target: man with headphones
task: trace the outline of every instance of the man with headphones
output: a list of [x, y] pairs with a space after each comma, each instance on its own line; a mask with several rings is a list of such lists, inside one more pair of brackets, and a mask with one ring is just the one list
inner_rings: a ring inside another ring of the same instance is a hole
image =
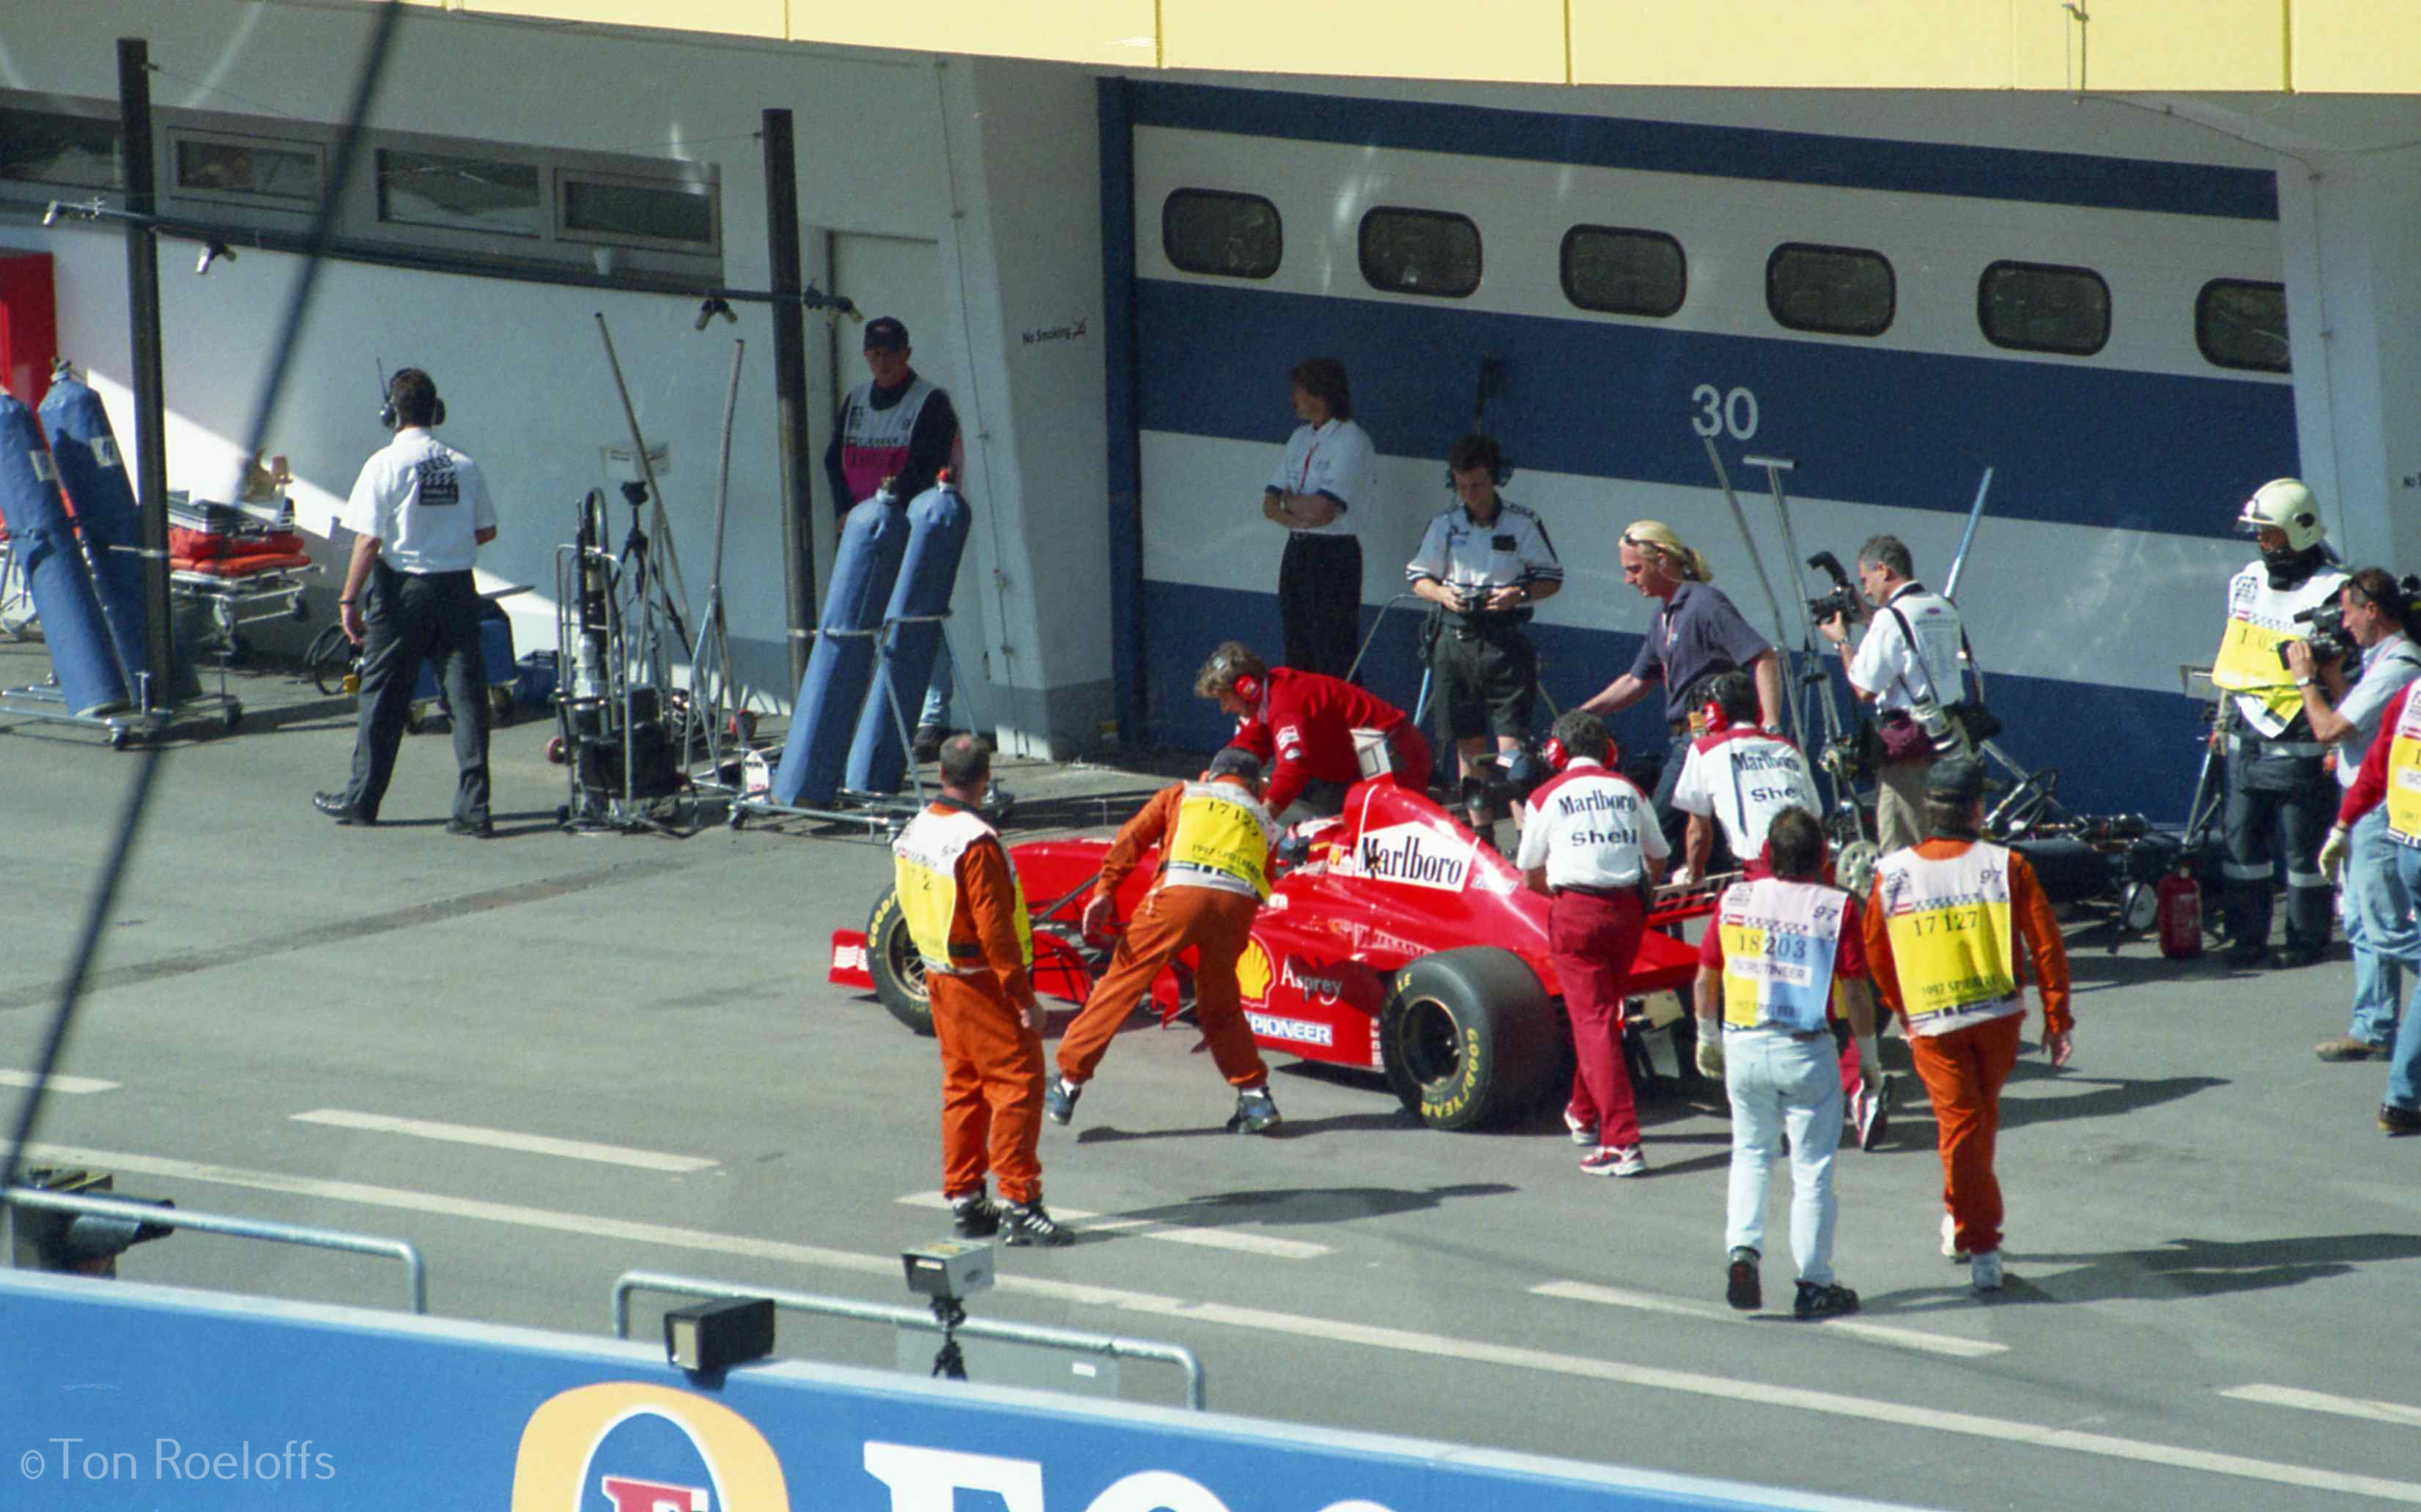
[[1556, 720], [1544, 754], [1556, 773], [1529, 797], [1516, 863], [1531, 889], [1551, 896], [1550, 952], [1571, 1027], [1576, 1057], [1575, 1079], [1564, 1117], [1575, 1142], [1592, 1149], [1579, 1162], [1584, 1174], [1619, 1177], [1640, 1176], [1647, 1170], [1632, 1091], [1620, 1043], [1625, 984], [1646, 926], [1648, 894], [1663, 872], [1669, 848], [1646, 797], [1615, 769], [1620, 752], [1601, 718], [1575, 709]]
[[[1231, 742], [1270, 765], [1264, 805], [1282, 826], [1340, 814], [1347, 791], [1365, 777], [1388, 772], [1398, 787], [1425, 793], [1432, 761], [1426, 740], [1405, 713], [1344, 679], [1286, 667], [1270, 669], [1257, 654], [1240, 643], [1228, 641], [1216, 649], [1197, 676], [1195, 692], [1239, 720]], [[1368, 731], [1375, 748], [1366, 753], [1355, 732]]]
[[447, 834], [483, 838], [490, 835], [489, 712], [480, 629], [484, 607], [472, 570], [477, 551], [497, 535], [496, 513], [477, 463], [433, 435], [446, 410], [426, 371], [404, 367], [390, 380], [379, 417], [394, 439], [363, 465], [339, 521], [356, 536], [339, 600], [340, 624], [363, 653], [357, 738], [351, 778], [344, 790], [315, 794], [315, 806], [342, 826], [377, 823], [422, 663], [435, 662], [448, 705], [459, 776]]
[[2228, 614], [2210, 679], [2231, 705], [2236, 728], [2226, 737], [2224, 913], [2230, 943], [2226, 959], [2230, 967], [2244, 968], [2267, 962], [2273, 896], [2273, 855], [2283, 850], [2288, 898], [2284, 945], [2276, 963], [2292, 967], [2318, 961], [2330, 941], [2333, 894], [2316, 860], [2340, 791], [2322, 764], [2328, 748], [2316, 736], [2304, 706], [2304, 687], [2314, 677], [2289, 670], [2288, 647], [2305, 639], [2309, 626], [2295, 616], [2336, 599], [2348, 577], [2330, 561], [2316, 499], [2300, 480], [2281, 477], [2264, 485], [2243, 505], [2238, 523], [2256, 535], [2259, 558], [2236, 573], [2228, 587]]
[[1498, 488], [1507, 475], [1501, 449], [1492, 437], [1475, 432], [1456, 443], [1448, 457], [1449, 481], [1459, 501], [1434, 517], [1406, 571], [1413, 592], [1433, 603], [1440, 622], [1429, 655], [1448, 737], [1459, 748], [1464, 801], [1474, 801], [1491, 733], [1500, 759], [1509, 759], [1530, 732], [1537, 683], [1536, 654], [1522, 628], [1533, 617], [1530, 606], [1560, 590], [1564, 571], [1538, 514], [1502, 500]]
[[1732, 854], [1752, 880], [1765, 873], [1764, 843], [1774, 817], [1788, 808], [1820, 817], [1822, 808], [1805, 756], [1792, 740], [1757, 726], [1758, 694], [1753, 678], [1738, 668], [1718, 676], [1708, 685], [1703, 714], [1709, 732], [1693, 740], [1672, 794], [1672, 805], [1688, 816], [1682, 867], [1673, 878], [1677, 883], [1710, 875], [1714, 834], [1719, 826]]

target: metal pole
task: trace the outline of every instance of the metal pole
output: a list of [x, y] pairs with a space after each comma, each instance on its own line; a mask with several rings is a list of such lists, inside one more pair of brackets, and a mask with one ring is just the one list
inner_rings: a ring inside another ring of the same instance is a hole
[[1700, 436], [1703, 444], [1734, 517], [1755, 573], [1768, 602], [1775, 631], [1775, 643], [1788, 690], [1786, 707], [1793, 740], [1798, 739], [1799, 724], [1797, 713], [1796, 667], [1787, 645], [1788, 641], [1785, 618], [1765, 570], [1745, 515], [1711, 437]]
[[794, 688], [804, 680], [815, 612], [815, 560], [809, 428], [807, 421], [804, 306], [793, 303], [803, 286], [792, 117], [788, 109], [765, 109], [761, 115], [768, 223], [768, 264], [773, 294], [773, 361], [776, 394], [790, 682]]
[[[146, 714], [167, 705], [173, 682], [164, 435], [164, 395], [156, 235], [147, 222], [129, 220], [126, 234], [133, 395], [136, 420], [136, 483], [141, 522], [147, 658], [150, 676], [142, 687], [130, 689]], [[140, 38], [117, 40], [121, 129], [128, 207], [148, 216], [155, 206], [155, 167], [147, 42]]]
[[1955, 600], [1955, 591], [1977, 527], [1993, 475], [1993, 468], [1988, 465], [1985, 469], [1955, 556], [1943, 589], [1943, 597]]
[[404, 1265], [413, 1313], [427, 1314], [427, 1265], [416, 1247], [402, 1239], [180, 1208], [113, 1197], [90, 1197], [33, 1188], [6, 1188], [6, 1204], [21, 1208], [126, 1219], [148, 1224], [329, 1250], [384, 1256]]

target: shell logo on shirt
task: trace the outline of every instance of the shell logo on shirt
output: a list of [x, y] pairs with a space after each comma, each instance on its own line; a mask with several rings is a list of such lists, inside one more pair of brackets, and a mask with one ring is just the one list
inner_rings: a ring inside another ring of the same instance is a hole
[[1274, 974], [1271, 958], [1267, 950], [1257, 938], [1249, 939], [1245, 949], [1239, 959], [1237, 970], [1240, 996], [1246, 1002], [1260, 1004], [1265, 1002]]

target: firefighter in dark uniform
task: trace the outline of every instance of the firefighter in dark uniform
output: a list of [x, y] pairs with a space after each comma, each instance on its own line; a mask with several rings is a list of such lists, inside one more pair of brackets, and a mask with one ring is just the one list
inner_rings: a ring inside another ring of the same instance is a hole
[[1563, 569], [1539, 516], [1502, 499], [1497, 490], [1505, 472], [1501, 450], [1493, 438], [1475, 433], [1460, 439], [1450, 451], [1447, 467], [1458, 502], [1433, 518], [1407, 571], [1413, 592], [1435, 604], [1438, 619], [1429, 658], [1448, 736], [1459, 748], [1464, 802], [1480, 800], [1491, 735], [1500, 760], [1510, 758], [1530, 732], [1537, 684], [1536, 655], [1523, 628], [1532, 616], [1531, 605], [1556, 593], [1562, 585]]
[[2237, 573], [2228, 586], [2228, 617], [2210, 678], [2224, 696], [2222, 729], [2235, 725], [2225, 737], [2227, 794], [2223, 821], [2226, 850], [2224, 914], [2228, 937], [2227, 963], [2241, 969], [2269, 959], [2274, 845], [2283, 851], [2288, 900], [2281, 965], [2304, 965], [2319, 959], [2330, 940], [2333, 892], [2317, 861], [2339, 792], [2322, 762], [2327, 748], [2316, 738], [2304, 709], [2298, 677], [2286, 666], [2281, 647], [2307, 636], [2296, 615], [2333, 601], [2348, 578], [2329, 562], [2316, 500], [2301, 481], [2284, 477], [2266, 484], [2244, 505], [2239, 523], [2257, 534], [2260, 558]]
[[488, 696], [479, 627], [485, 610], [472, 569], [477, 551], [497, 535], [497, 517], [478, 464], [432, 434], [446, 413], [430, 377], [419, 368], [404, 368], [391, 379], [380, 417], [395, 438], [364, 464], [339, 520], [356, 536], [339, 601], [340, 625], [363, 652], [357, 737], [351, 779], [342, 791], [316, 793], [314, 806], [342, 825], [376, 824], [423, 663], [435, 662], [449, 709], [459, 779], [447, 833], [479, 838], [491, 835]]

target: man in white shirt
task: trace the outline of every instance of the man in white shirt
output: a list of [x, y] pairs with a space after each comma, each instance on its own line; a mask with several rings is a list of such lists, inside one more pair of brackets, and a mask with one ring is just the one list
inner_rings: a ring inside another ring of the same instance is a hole
[[1878, 767], [1877, 817], [1879, 847], [1885, 853], [1915, 845], [1926, 837], [1924, 812], [1926, 775], [1937, 755], [1965, 751], [1965, 739], [1948, 725], [1945, 711], [1961, 698], [1962, 625], [1952, 603], [1913, 581], [1913, 557], [1904, 543], [1888, 535], [1873, 537], [1859, 551], [1860, 591], [1878, 609], [1853, 655], [1844, 616], [1823, 621], [1819, 631], [1838, 647], [1855, 696], [1874, 704], [1885, 724], [1913, 720], [1927, 729], [1933, 742], [1918, 740], [1916, 755], [1885, 760]]
[[1363, 561], [1353, 509], [1371, 505], [1376, 489], [1376, 453], [1368, 435], [1354, 422], [1349, 378], [1341, 361], [1316, 356], [1298, 364], [1291, 373], [1291, 404], [1301, 423], [1289, 441], [1283, 460], [1265, 487], [1261, 507], [1265, 519], [1289, 531], [1278, 578], [1285, 666], [1341, 678], [1351, 674], [1359, 642]]
[[340, 624], [363, 652], [357, 738], [350, 783], [342, 791], [315, 794], [315, 807], [343, 826], [376, 824], [422, 663], [435, 662], [449, 708], [459, 780], [447, 834], [485, 838], [491, 834], [488, 699], [479, 630], [484, 608], [472, 570], [477, 551], [498, 534], [495, 511], [476, 462], [434, 437], [445, 409], [428, 373], [408, 367], [393, 375], [381, 418], [396, 433], [392, 442], [365, 463], [339, 521], [356, 536], [339, 601]]
[[1621, 1048], [1621, 1019], [1626, 981], [1645, 928], [1648, 892], [1663, 873], [1669, 849], [1647, 797], [1614, 769], [1619, 751], [1601, 718], [1576, 709], [1557, 719], [1545, 754], [1557, 773], [1530, 795], [1516, 864], [1531, 889], [1551, 896], [1550, 950], [1576, 1051], [1576, 1073], [1564, 1118], [1576, 1143], [1593, 1148], [1579, 1163], [1585, 1174], [1632, 1177], [1647, 1171], [1632, 1092]]
[[1736, 670], [1720, 675], [1709, 687], [1709, 702], [1722, 716], [1706, 734], [1693, 740], [1672, 795], [1673, 805], [1688, 816], [1683, 867], [1673, 879], [1678, 882], [1710, 875], [1714, 829], [1719, 825], [1732, 855], [1752, 880], [1767, 874], [1763, 847], [1773, 818], [1786, 809], [1798, 809], [1820, 819], [1822, 809], [1806, 758], [1796, 743], [1757, 726], [1759, 705], [1757, 685], [1747, 673]]

